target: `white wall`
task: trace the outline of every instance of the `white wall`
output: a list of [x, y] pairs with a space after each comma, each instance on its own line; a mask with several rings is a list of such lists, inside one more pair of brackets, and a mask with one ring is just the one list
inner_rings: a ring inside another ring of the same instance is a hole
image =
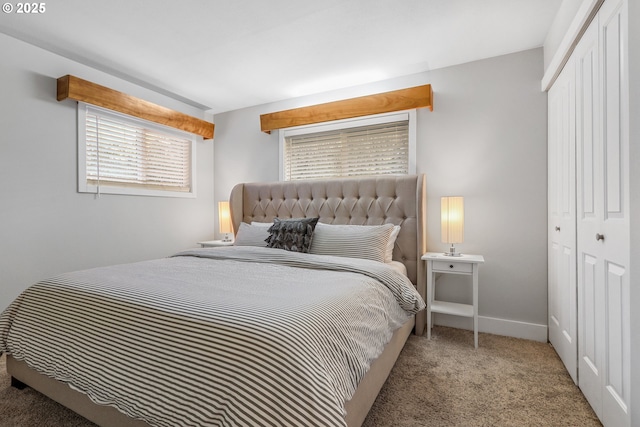
[[[480, 271], [480, 302], [481, 330], [546, 340], [547, 294], [546, 212], [546, 94], [539, 89], [544, 67], [542, 48], [527, 51], [334, 92], [277, 102], [216, 115], [215, 166], [215, 192], [217, 200], [226, 200], [233, 185], [242, 182], [278, 180], [278, 148], [277, 131], [270, 135], [259, 132], [259, 114], [339, 99], [431, 83], [434, 91], [434, 111], [418, 110], [418, 139], [417, 172], [427, 174], [428, 214], [428, 250], [441, 251], [447, 247], [439, 241], [439, 199], [445, 195], [465, 195], [466, 225], [465, 243], [459, 246], [463, 252], [484, 254], [486, 261]], [[444, 297], [462, 302], [470, 299], [469, 282], [464, 278], [446, 276], [438, 283]], [[469, 319], [441, 317], [436, 321], [471, 328]]]
[[212, 238], [214, 233], [213, 172], [213, 142], [200, 140], [196, 143], [197, 163], [197, 198], [191, 199], [105, 195], [98, 199], [93, 195], [77, 193], [77, 134], [76, 103], [70, 100], [56, 101], [56, 78], [71, 74], [201, 118], [205, 112], [4, 35], [0, 33], [0, 94], [0, 234], [0, 310], [4, 309], [22, 290], [38, 280], [63, 272], [116, 263], [122, 263], [166, 256], [185, 248], [196, 246], [196, 241]]
[[552, 24], [549, 29], [544, 44], [544, 69], [546, 70], [549, 65], [559, 46], [582, 4], [591, 2], [591, 0], [563, 0], [560, 6]]

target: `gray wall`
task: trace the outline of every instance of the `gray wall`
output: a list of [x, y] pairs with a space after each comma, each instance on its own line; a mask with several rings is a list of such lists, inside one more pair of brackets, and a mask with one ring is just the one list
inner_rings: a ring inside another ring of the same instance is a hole
[[166, 256], [185, 248], [196, 246], [197, 241], [214, 237], [213, 166], [213, 142], [200, 140], [196, 143], [197, 163], [197, 198], [193, 199], [105, 195], [98, 199], [94, 195], [77, 193], [77, 132], [76, 103], [70, 100], [56, 102], [56, 78], [71, 74], [201, 118], [205, 112], [9, 37], [0, 33], [0, 94], [0, 265], [0, 310], [4, 309], [24, 288], [38, 280], [63, 272], [116, 263], [123, 263]]
[[[543, 73], [543, 53], [541, 48], [348, 89], [278, 102], [215, 115], [216, 130], [215, 151], [215, 192], [217, 200], [226, 200], [233, 185], [239, 182], [278, 180], [278, 136], [261, 133], [259, 127], [260, 114], [350, 97], [431, 83], [434, 91], [434, 111], [418, 110], [418, 135], [417, 164], [418, 172], [427, 174], [428, 214], [428, 250], [441, 252], [447, 246], [440, 242], [439, 197], [447, 195], [465, 195], [466, 225], [465, 243], [458, 246], [462, 252], [484, 254], [486, 262], [480, 270], [480, 302], [481, 330], [546, 340], [547, 308], [546, 191], [546, 93], [541, 92], [540, 83]], [[444, 276], [438, 283], [441, 297], [463, 302], [470, 301], [469, 282], [461, 277]], [[469, 320], [440, 316], [436, 322], [471, 328]]]

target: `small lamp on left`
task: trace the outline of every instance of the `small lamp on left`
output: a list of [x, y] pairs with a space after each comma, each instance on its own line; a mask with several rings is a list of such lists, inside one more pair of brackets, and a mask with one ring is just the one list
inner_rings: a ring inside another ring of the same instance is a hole
[[454, 244], [464, 242], [464, 198], [456, 196], [441, 197], [441, 238], [442, 242], [452, 244], [448, 252], [444, 253], [444, 255], [457, 257], [462, 255], [456, 249]]
[[219, 232], [224, 235], [222, 242], [231, 242], [232, 240], [230, 235], [233, 231], [233, 228], [231, 220], [230, 209], [228, 201], [220, 201], [218, 204], [218, 210]]

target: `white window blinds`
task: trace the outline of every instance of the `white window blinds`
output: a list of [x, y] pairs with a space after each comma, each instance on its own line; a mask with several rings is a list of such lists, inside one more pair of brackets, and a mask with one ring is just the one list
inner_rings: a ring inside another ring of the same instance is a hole
[[160, 126], [103, 109], [85, 104], [80, 106], [86, 114], [78, 120], [84, 120], [84, 150], [80, 150], [84, 157], [84, 184], [84, 190], [90, 192], [100, 192], [149, 195], [170, 195], [174, 193], [193, 194], [193, 137], [186, 133], [171, 131]]
[[284, 136], [283, 171], [285, 180], [311, 179], [332, 177], [385, 174], [409, 174], [409, 118], [401, 120], [318, 132]]

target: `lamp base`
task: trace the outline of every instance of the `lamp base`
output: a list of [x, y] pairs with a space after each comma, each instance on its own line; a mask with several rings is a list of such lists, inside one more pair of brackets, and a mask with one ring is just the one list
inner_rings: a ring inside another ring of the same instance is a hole
[[222, 242], [232, 242], [232, 240], [230, 236], [230, 233], [225, 233], [224, 238], [223, 236]]
[[456, 251], [455, 247], [452, 245], [449, 250], [449, 252], [445, 252], [442, 254], [446, 256], [457, 257], [461, 257], [462, 255], [461, 253]]

